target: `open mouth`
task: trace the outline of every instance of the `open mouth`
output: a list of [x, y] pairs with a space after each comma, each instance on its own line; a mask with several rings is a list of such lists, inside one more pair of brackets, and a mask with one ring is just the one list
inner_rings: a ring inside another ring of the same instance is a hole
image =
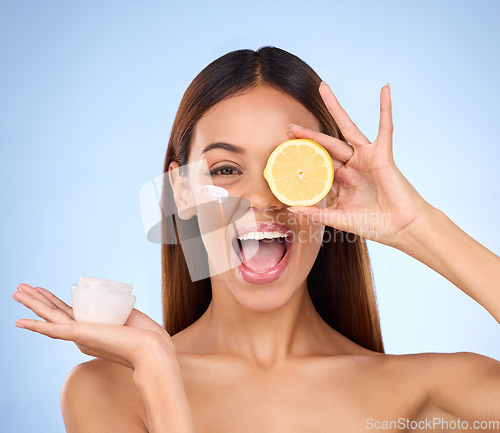
[[292, 245], [292, 236], [293, 232], [286, 226], [274, 223], [254, 223], [239, 229], [232, 241], [232, 246], [239, 260], [241, 266], [253, 274], [267, 274], [280, 265], [290, 249]]

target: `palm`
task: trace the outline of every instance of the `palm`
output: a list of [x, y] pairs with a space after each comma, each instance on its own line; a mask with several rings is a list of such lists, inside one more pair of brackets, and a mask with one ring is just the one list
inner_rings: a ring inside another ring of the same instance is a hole
[[[338, 170], [336, 174], [337, 183], [334, 187], [338, 194], [333, 196], [333, 204], [330, 209], [337, 209], [337, 214], [344, 223], [340, 228], [346, 231], [355, 233], [365, 238], [374, 240], [387, 239], [394, 237], [397, 232], [412, 222], [418, 215], [418, 210], [407, 197], [411, 185], [401, 180], [402, 176], [397, 167], [389, 162], [383, 160], [377, 152], [376, 144], [372, 144], [355, 151], [347, 166], [345, 165]], [[335, 223], [333, 217], [331, 223]]]
[[292, 211], [299, 211], [314, 217], [324, 224], [373, 240], [388, 244], [392, 243], [398, 233], [418, 218], [427, 204], [396, 167], [392, 153], [392, 119], [389, 89], [381, 90], [381, 109], [379, 133], [375, 141], [371, 143], [348, 117], [327, 85], [321, 85], [320, 92], [325, 103], [349, 144], [336, 138], [308, 129], [293, 127], [289, 133], [296, 138], [309, 138], [324, 146], [329, 152], [334, 163], [335, 179], [328, 201], [327, 208], [311, 207], [291, 207]]
[[141, 345], [141, 341], [151, 338], [160, 339], [175, 350], [168, 334], [162, 327], [146, 315], [134, 308], [124, 326], [79, 322], [74, 321], [73, 308], [65, 303], [49, 291], [40, 287], [33, 288], [25, 283], [19, 286], [23, 290], [16, 292], [17, 300], [45, 320], [45, 322], [29, 319], [20, 319], [19, 322], [29, 329], [43, 334], [53, 338], [58, 338], [73, 341], [81, 351], [85, 354], [110, 360], [131, 368], [135, 367], [131, 361], [135, 356], [132, 348], [134, 344]]

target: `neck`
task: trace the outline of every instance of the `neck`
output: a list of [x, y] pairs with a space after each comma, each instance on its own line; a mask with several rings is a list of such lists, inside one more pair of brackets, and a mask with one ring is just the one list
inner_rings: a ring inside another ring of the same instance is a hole
[[225, 354], [242, 357], [263, 366], [272, 366], [297, 356], [311, 356], [321, 354], [339, 354], [341, 335], [325, 323], [314, 307], [308, 291], [306, 280], [286, 302], [271, 311], [256, 311], [245, 307], [237, 301], [224, 284], [215, 284], [212, 279], [212, 300], [208, 308], [198, 322], [198, 329], [205, 353]]

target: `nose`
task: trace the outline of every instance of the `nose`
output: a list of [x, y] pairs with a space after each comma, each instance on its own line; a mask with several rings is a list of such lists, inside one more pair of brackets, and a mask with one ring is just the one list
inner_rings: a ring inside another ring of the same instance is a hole
[[248, 187], [245, 196], [250, 202], [252, 208], [261, 212], [272, 211], [276, 211], [284, 209], [285, 205], [276, 198], [270, 189], [268, 184], [262, 173], [259, 175], [254, 177], [254, 179]]

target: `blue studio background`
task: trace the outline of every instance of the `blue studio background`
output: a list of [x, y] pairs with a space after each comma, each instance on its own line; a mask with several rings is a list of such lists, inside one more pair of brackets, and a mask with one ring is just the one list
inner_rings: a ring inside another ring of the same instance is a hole
[[[161, 173], [168, 137], [180, 99], [189, 83], [207, 64], [231, 50], [272, 45], [285, 49], [305, 60], [328, 83], [352, 119], [371, 141], [377, 136], [380, 88], [390, 81], [393, 101], [395, 163], [426, 200], [446, 213], [460, 227], [496, 254], [500, 254], [500, 236], [498, 231], [500, 136], [499, 108], [500, 84], [498, 79], [500, 35], [500, 3], [495, 1], [462, 2], [458, 1], [253, 1], [251, 5], [225, 2], [117, 1], [0, 1], [0, 146], [1, 346], [0, 432], [64, 431], [58, 398], [64, 379], [73, 366], [90, 359], [71, 344], [14, 327], [15, 319], [36, 316], [10, 297], [20, 282], [46, 287], [70, 304], [71, 288], [82, 274], [133, 283], [137, 308], [161, 322], [160, 290], [161, 268], [159, 245], [146, 241], [139, 205], [139, 189]], [[500, 360], [500, 327], [487, 311], [434, 271], [396, 249], [369, 242], [386, 352], [395, 353], [473, 351]]]

